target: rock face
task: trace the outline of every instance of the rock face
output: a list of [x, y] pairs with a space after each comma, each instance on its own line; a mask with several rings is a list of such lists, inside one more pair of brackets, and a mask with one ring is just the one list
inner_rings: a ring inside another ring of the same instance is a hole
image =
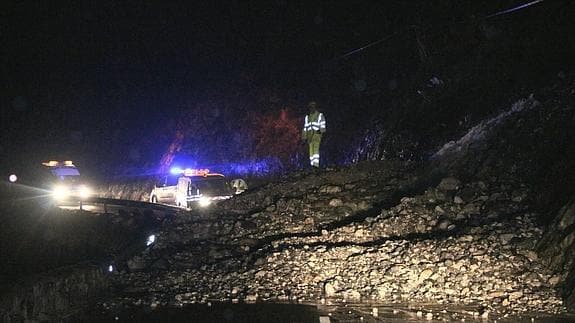
[[538, 249], [547, 266], [553, 271], [554, 275], [550, 280], [551, 285], [558, 287], [565, 299], [566, 305], [575, 310], [575, 196], [559, 211], [554, 221], [550, 226], [546, 234], [539, 244]]
[[565, 310], [553, 287], [556, 280], [533, 249], [543, 233], [523, 201], [513, 197], [528, 193], [494, 179], [488, 182], [464, 182], [454, 177], [446, 177], [435, 187], [430, 187], [411, 197], [399, 198], [398, 191], [417, 188], [417, 180], [405, 165], [374, 161], [347, 169], [327, 171], [317, 175], [299, 175], [221, 203], [217, 208], [174, 218], [160, 229], [156, 243], [133, 259], [143, 265], [122, 272], [116, 277], [118, 286], [126, 286], [117, 298], [101, 304], [106, 309], [127, 305], [179, 305], [217, 300], [318, 302], [322, 300], [356, 302], [369, 301], [382, 303], [405, 302], [431, 302], [439, 304], [461, 304], [486, 308], [493, 314], [536, 312], [558, 313]]
[[[545, 233], [536, 249], [545, 266], [553, 273], [550, 283], [559, 290], [569, 308], [575, 312], [575, 272], [573, 248], [573, 240], [575, 236], [573, 225], [573, 201], [575, 194], [575, 177], [572, 172], [575, 167], [575, 128], [573, 124], [575, 117], [575, 110], [573, 104], [574, 85], [560, 82], [552, 86], [541, 90], [538, 96], [532, 95], [513, 104], [509, 110], [479, 124], [458, 140], [447, 144], [435, 154], [430, 168], [432, 172], [454, 174], [469, 181], [477, 181], [487, 183], [486, 179], [497, 178], [498, 185], [504, 185], [510, 191], [511, 197], [490, 196], [490, 198], [508, 198], [514, 203], [528, 206], [537, 216], [538, 223], [542, 223]], [[466, 193], [464, 189], [454, 202], [458, 203], [467, 201]], [[505, 243], [513, 243], [513, 238], [503, 237]], [[501, 213], [494, 209], [494, 214]], [[546, 99], [538, 101], [539, 97]]]
[[99, 195], [102, 197], [120, 199], [139, 201], [144, 201], [146, 202], [150, 200], [150, 194], [154, 186], [155, 181], [154, 178], [147, 177], [141, 179], [126, 181], [119, 181], [111, 184], [101, 185], [99, 191]]
[[64, 317], [71, 318], [74, 313], [81, 311], [107, 287], [108, 281], [100, 267], [96, 266], [85, 265], [64, 268], [57, 271], [52, 271], [36, 276], [32, 276], [11, 285], [3, 284], [0, 299], [0, 321], [5, 322], [18, 322], [61, 321]]

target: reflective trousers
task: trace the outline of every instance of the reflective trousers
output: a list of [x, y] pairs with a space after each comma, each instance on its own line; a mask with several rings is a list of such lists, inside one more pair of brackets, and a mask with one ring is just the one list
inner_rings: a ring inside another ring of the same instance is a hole
[[322, 135], [319, 133], [315, 133], [310, 136], [309, 137], [308, 141], [309, 149], [309, 157], [311, 166], [315, 167], [319, 167], [320, 161], [320, 147], [321, 139]]

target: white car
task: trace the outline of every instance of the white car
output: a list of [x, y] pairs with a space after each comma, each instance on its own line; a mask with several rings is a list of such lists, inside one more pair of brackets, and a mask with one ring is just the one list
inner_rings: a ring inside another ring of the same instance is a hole
[[174, 171], [171, 174], [163, 176], [156, 184], [150, 195], [150, 202], [174, 205], [186, 208], [192, 208], [196, 205], [203, 207], [207, 206], [216, 201], [221, 200], [228, 199], [233, 196], [234, 192], [223, 174], [211, 173], [206, 169], [199, 170], [189, 169], [185, 169], [180, 172]]

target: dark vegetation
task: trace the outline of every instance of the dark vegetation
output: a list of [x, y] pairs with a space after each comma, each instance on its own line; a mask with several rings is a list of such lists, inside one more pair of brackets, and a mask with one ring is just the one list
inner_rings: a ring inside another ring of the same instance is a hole
[[11, 283], [16, 278], [49, 271], [60, 267], [84, 263], [90, 263], [103, 266], [132, 252], [145, 245], [147, 234], [159, 225], [162, 217], [153, 215], [155, 213], [136, 210], [131, 210], [97, 215], [88, 211], [59, 209], [51, 204], [50, 197], [42, 197], [12, 188], [10, 192], [6, 190], [8, 186], [4, 185], [1, 190], [2, 202], [0, 206], [0, 215], [3, 220], [0, 230], [0, 257], [2, 265], [0, 269], [0, 284]]
[[[2, 159], [3, 169], [23, 160], [41, 160], [55, 155], [73, 159], [87, 171], [98, 174], [153, 173], [171, 159], [170, 153], [188, 156], [199, 164], [252, 163], [262, 160], [274, 163], [273, 171], [305, 165], [305, 148], [297, 142], [307, 100], [317, 99], [328, 120], [328, 134], [324, 143], [325, 163], [336, 164], [367, 159], [424, 159], [443, 143], [464, 133], [469, 127], [557, 79], [572, 75], [573, 23], [568, 13], [574, 5], [569, 1], [545, 1], [521, 10], [495, 16], [490, 15], [522, 4], [509, 0], [490, 4], [416, 1], [359, 6], [355, 3], [321, 4], [295, 4], [279, 1], [263, 6], [235, 2], [187, 9], [168, 5], [160, 11], [152, 5], [128, 9], [135, 15], [120, 19], [120, 13], [127, 10], [121, 3], [87, 8], [71, 7], [60, 12], [46, 8], [9, 8], [6, 23], [12, 30], [7, 45], [19, 50], [5, 59], [12, 64], [5, 75], [12, 78], [2, 100], [2, 154], [11, 158]], [[37, 21], [46, 28], [44, 33], [36, 33], [30, 21]], [[55, 43], [60, 44], [50, 52], [37, 50]], [[157, 21], [156, 28], [147, 28], [147, 21]], [[355, 52], [369, 43], [374, 45]]]
[[[169, 153], [191, 156], [195, 160], [208, 164], [214, 161], [243, 162], [275, 157], [283, 171], [305, 166], [305, 148], [297, 142], [307, 99], [317, 98], [328, 119], [328, 134], [323, 146], [326, 163], [333, 165], [369, 159], [383, 159], [424, 160], [444, 143], [461, 135], [480, 120], [497, 114], [517, 100], [556, 82], [565, 82], [572, 72], [569, 54], [572, 49], [571, 31], [574, 27], [565, 10], [572, 4], [559, 2], [541, 4], [519, 12], [488, 18], [484, 18], [497, 10], [474, 4], [454, 9], [446, 3], [411, 4], [415, 17], [394, 24], [387, 34], [363, 31], [365, 41], [361, 45], [380, 39], [386, 39], [376, 45], [350, 55], [317, 56], [313, 66], [299, 65], [301, 69], [308, 68], [303, 75], [294, 78], [305, 80], [296, 85], [283, 78], [270, 84], [267, 74], [288, 68], [280, 64], [247, 70], [230, 84], [222, 83], [221, 91], [204, 93], [198, 102], [175, 115], [167, 126], [157, 128], [157, 141], [141, 148], [156, 153], [175, 143]], [[330, 42], [318, 35], [326, 36], [327, 30], [316, 34], [316, 50], [324, 50]], [[270, 36], [264, 40], [273, 47], [278, 40]], [[499, 9], [511, 7], [515, 2], [500, 3]], [[336, 8], [327, 9], [324, 15], [334, 14]], [[278, 21], [276, 28], [283, 28]]]

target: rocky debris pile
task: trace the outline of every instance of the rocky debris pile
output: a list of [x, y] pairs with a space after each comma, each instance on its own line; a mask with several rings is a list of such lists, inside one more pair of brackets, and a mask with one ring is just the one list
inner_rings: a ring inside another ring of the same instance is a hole
[[537, 107], [541, 104], [534, 98], [533, 93], [527, 98], [515, 102], [509, 110], [505, 111], [494, 117], [486, 120], [473, 127], [462, 137], [456, 141], [451, 141], [447, 143], [438, 151], [431, 158], [445, 162], [459, 161], [465, 158], [467, 153], [471, 150], [475, 149], [472, 145], [484, 144], [489, 141], [490, 137], [494, 135], [500, 130], [501, 126], [517, 117], [523, 110], [527, 111]]
[[473, 127], [459, 139], [445, 144], [433, 157], [428, 169], [432, 172], [455, 175], [468, 181], [484, 181], [494, 177], [512, 184], [517, 183], [528, 186], [532, 195], [528, 197], [530, 206], [540, 210], [542, 223], [551, 223], [555, 214], [575, 193], [575, 178], [572, 173], [575, 168], [575, 128], [572, 124], [575, 120], [575, 109], [573, 105], [573, 89], [575, 85], [568, 86], [545, 88], [539, 93], [517, 101], [506, 111]]
[[537, 248], [537, 250], [546, 266], [560, 281], [557, 286], [567, 305], [571, 310], [575, 310], [575, 294], [573, 290], [575, 283], [575, 266], [571, 260], [575, 258], [573, 254], [575, 227], [568, 224], [573, 222], [572, 210], [575, 193], [575, 178], [573, 171], [575, 167], [575, 129], [573, 125], [575, 118], [573, 95], [575, 91], [575, 83], [571, 82], [554, 85], [540, 90], [538, 94], [517, 102], [509, 110], [473, 128], [463, 137], [444, 146], [436, 155], [431, 167], [435, 171], [449, 172], [463, 178], [473, 181], [489, 178], [496, 178], [514, 189], [518, 188], [518, 182], [528, 188], [528, 194], [521, 197], [537, 214], [537, 222], [545, 225], [545, 233]]
[[444, 178], [438, 185], [412, 197], [399, 198], [396, 193], [417, 182], [412, 174], [399, 164], [379, 162], [358, 167], [304, 176], [265, 187], [222, 204], [214, 210], [178, 217], [159, 231], [157, 243], [133, 259], [127, 270], [118, 273], [115, 279], [120, 292], [118, 297], [101, 305], [109, 309], [118, 306], [141, 306], [180, 305], [217, 300], [247, 301], [356, 302], [371, 301], [381, 303], [408, 302], [431, 302], [441, 304], [463, 304], [475, 306], [486, 315], [532, 312], [558, 313], [565, 310], [554, 289], [560, 279], [544, 268], [533, 248], [543, 233], [524, 204], [528, 189], [516, 183], [493, 181], [463, 183], [455, 177]]

